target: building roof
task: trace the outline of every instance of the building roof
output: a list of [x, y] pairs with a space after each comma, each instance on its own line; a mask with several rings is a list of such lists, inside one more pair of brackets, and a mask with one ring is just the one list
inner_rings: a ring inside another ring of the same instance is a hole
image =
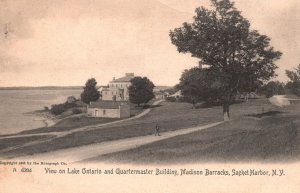
[[117, 79], [113, 79], [115, 80], [110, 81], [110, 83], [123, 82], [130, 82], [131, 79], [134, 78], [134, 73], [126, 73], [125, 76]]
[[89, 108], [93, 108], [106, 109], [119, 109], [119, 105], [120, 106], [128, 103], [121, 101], [97, 101], [95, 102], [91, 102], [89, 106]]

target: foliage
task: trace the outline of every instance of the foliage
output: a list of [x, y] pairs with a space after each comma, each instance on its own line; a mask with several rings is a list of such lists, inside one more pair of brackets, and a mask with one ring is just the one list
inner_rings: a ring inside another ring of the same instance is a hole
[[177, 101], [176, 97], [170, 96], [171, 97], [166, 97], [166, 101], [169, 102], [176, 102]]
[[286, 70], [286, 74], [291, 81], [294, 82], [300, 82], [300, 63], [295, 69], [294, 67], [294, 71]]
[[68, 99], [65, 103], [59, 104], [55, 104], [51, 106], [50, 112], [55, 115], [59, 115], [61, 114], [69, 109], [76, 107], [77, 107], [76, 102], [77, 101], [74, 101], [70, 103], [69, 104]]
[[60, 115], [61, 114], [67, 110], [67, 107], [66, 109], [64, 104], [55, 104], [51, 106], [51, 110], [50, 110], [52, 114], [56, 115]]
[[82, 113], [82, 110], [77, 108], [73, 108], [75, 109], [72, 109], [73, 114], [78, 114]]
[[199, 68], [193, 68], [189, 70], [185, 70], [182, 74], [181, 78], [180, 79], [180, 83], [176, 86], [181, 90], [181, 94], [185, 97], [184, 98], [185, 101], [190, 103], [193, 104], [194, 109], [197, 102], [198, 103], [201, 99], [201, 82], [202, 82], [201, 78], [203, 77], [201, 72]]
[[77, 101], [77, 100], [74, 96], [70, 96], [68, 97], [66, 102], [69, 103], [73, 103]]
[[292, 92], [293, 93], [297, 95], [298, 96], [300, 96], [300, 64], [293, 70], [295, 71], [286, 70], [286, 74], [289, 78], [291, 81], [292, 82], [288, 82], [287, 86]]
[[[281, 52], [275, 50], [270, 44], [270, 38], [265, 35], [261, 35], [257, 30], [250, 30], [250, 25], [249, 20], [245, 19], [229, 0], [211, 0], [213, 8], [213, 10], [209, 10], [203, 7], [197, 8], [193, 23], [183, 23], [183, 27], [177, 28], [170, 32], [170, 37], [172, 42], [177, 48], [180, 53], [190, 53], [192, 56], [200, 59], [201, 64], [209, 70], [209, 79], [213, 80], [211, 86], [216, 86], [223, 95], [217, 99], [223, 101], [224, 110], [229, 114], [229, 105], [234, 99], [237, 92], [250, 92], [262, 82], [268, 80], [275, 75], [275, 69], [278, 67], [273, 63], [280, 58]], [[210, 96], [214, 98], [213, 92], [209, 92]]]
[[162, 91], [169, 93], [170, 95], [175, 94], [178, 90], [177, 86], [176, 86], [169, 88]]
[[265, 85], [264, 85], [259, 89], [259, 93], [262, 94], [263, 94], [268, 98], [273, 96], [274, 95], [280, 95], [285, 94], [285, 90], [284, 86], [285, 87], [284, 83], [277, 81], [272, 81], [270, 82], [269, 82]]
[[87, 80], [83, 91], [81, 94], [81, 101], [82, 101], [87, 104], [91, 103], [89, 102], [92, 101], [96, 101], [98, 100], [100, 96], [100, 92], [98, 91], [96, 87], [97, 83], [95, 78], [92, 78]]
[[300, 81], [298, 82], [292, 82], [291, 89], [292, 93], [300, 97]]
[[129, 88], [129, 94], [130, 102], [135, 103], [133, 104], [138, 104], [138, 106], [143, 103], [146, 103], [151, 100], [155, 96], [153, 92], [154, 84], [146, 77], [141, 77], [137, 76], [139, 77], [133, 77], [135, 78], [131, 79], [131, 85]]
[[182, 74], [181, 78], [180, 79], [180, 83], [176, 86], [180, 89], [185, 101], [190, 103], [193, 104], [194, 109], [196, 104], [197, 103], [201, 101], [212, 101], [216, 100], [222, 96], [222, 90], [221, 85], [217, 78], [212, 75], [209, 69], [203, 69], [196, 67], [194, 67], [189, 70], [185, 70]]
[[293, 82], [290, 81], [285, 84], [285, 89], [290, 90], [293, 88]]

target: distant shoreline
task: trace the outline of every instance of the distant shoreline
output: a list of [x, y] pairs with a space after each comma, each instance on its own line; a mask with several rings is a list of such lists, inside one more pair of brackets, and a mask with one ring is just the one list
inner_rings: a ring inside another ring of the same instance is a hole
[[[81, 89], [85, 86], [35, 86], [15, 86], [11, 87], [0, 87], [0, 90], [67, 90], [76, 90]], [[155, 88], [162, 90], [167, 89], [172, 87], [174, 86], [156, 86]], [[96, 86], [98, 87], [102, 87], [103, 85], [101, 86]]]
[[33, 87], [21, 86], [19, 87], [0, 87], [0, 90], [67, 90], [65, 89], [71, 90], [69, 89], [74, 90], [81, 89], [84, 87], [82, 86], [49, 86]]

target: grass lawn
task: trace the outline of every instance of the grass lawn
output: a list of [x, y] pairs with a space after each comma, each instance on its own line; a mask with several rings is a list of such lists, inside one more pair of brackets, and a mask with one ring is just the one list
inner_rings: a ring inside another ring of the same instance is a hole
[[222, 114], [221, 107], [204, 108], [192, 109], [192, 105], [185, 103], [172, 103], [164, 102], [160, 105], [154, 107], [150, 113], [138, 119], [128, 121], [121, 123], [108, 126], [95, 130], [76, 132], [60, 138], [56, 138], [46, 142], [37, 145], [27, 146], [23, 148], [19, 148], [10, 152], [7, 152], [6, 155], [14, 156], [15, 155], [22, 155], [48, 151], [65, 148], [96, 143], [112, 140], [121, 139], [131, 137], [150, 135], [154, 133], [156, 122], [161, 126], [161, 132], [193, 127], [199, 125], [203, 125], [214, 122], [221, 121], [222, 119]]
[[71, 117], [64, 119], [60, 121], [54, 125], [50, 127], [44, 127], [36, 129], [28, 130], [21, 132], [21, 134], [31, 134], [36, 133], [55, 132], [59, 132], [66, 131], [74, 129], [81, 127], [93, 125], [98, 124], [106, 123], [118, 120], [121, 120], [118, 118], [106, 118], [88, 117], [84, 115], [81, 116]]
[[134, 149], [115, 153], [93, 158], [91, 161], [118, 162], [134, 163], [153, 164], [157, 163], [164, 164], [174, 163], [205, 162], [247, 162], [251, 161], [268, 162], [283, 162], [300, 160], [300, 106], [299, 102], [282, 109], [278, 109], [274, 107], [269, 107], [267, 103], [263, 103], [262, 98], [246, 103], [235, 105], [233, 107], [237, 112], [245, 108], [242, 114], [247, 114], [254, 115], [253, 111], [257, 112], [260, 106], [256, 106], [256, 104], [263, 104], [271, 110], [277, 109], [281, 113], [260, 113], [255, 115], [261, 115], [259, 119], [248, 115], [237, 117], [232, 121], [224, 123], [213, 128], [208, 129], [185, 135], [179, 136], [147, 145]]
[[13, 147], [22, 145], [30, 141], [40, 140], [47, 139], [51, 137], [51, 135], [46, 135], [42, 136], [35, 136], [25, 137], [21, 137], [10, 139], [9, 138], [5, 139], [1, 139], [0, 142], [0, 151], [10, 147]]
[[138, 106], [136, 104], [130, 103], [130, 111], [131, 117], [135, 116], [139, 114], [149, 107], [152, 104], [156, 101], [158, 100], [155, 99], [150, 100], [147, 104], [146, 104]]
[[[95, 160], [106, 161], [112, 161], [150, 163], [188, 162], [201, 161], [231, 161], [254, 160], [260, 159], [267, 160], [271, 160], [285, 158], [289, 156], [295, 157], [298, 153], [298, 139], [299, 121], [299, 101], [293, 101], [294, 105], [282, 109], [273, 106], [264, 98], [259, 98], [236, 104], [231, 106], [231, 115], [232, 121], [228, 122], [216, 127], [158, 142], [132, 150], [112, 154], [95, 158]], [[3, 155], [11, 157], [50, 151], [65, 148], [107, 141], [140, 136], [150, 135], [154, 133], [155, 124], [159, 124], [162, 132], [198, 126], [220, 121], [222, 120], [222, 107], [218, 106], [203, 108], [192, 109], [192, 105], [185, 103], [176, 103], [165, 102], [157, 106], [147, 115], [138, 119], [108, 126], [94, 130], [75, 132], [60, 138], [56, 138], [39, 144], [23, 147], [7, 152]], [[265, 113], [269, 111], [279, 112], [277, 113]]]
[[299, 98], [297, 95], [290, 93], [285, 94], [286, 96], [286, 98], [292, 99], [296, 99], [300, 100], [300, 96]]
[[[81, 114], [79, 115], [73, 115], [69, 117], [64, 118], [54, 125], [49, 127], [43, 127], [41, 128], [28, 130], [20, 132], [22, 134], [32, 134], [36, 133], [55, 132], [60, 132], [67, 131], [81, 127], [94, 125], [99, 124], [100, 124], [121, 120], [120, 118], [108, 118], [92, 117], [88, 117], [84, 115], [86, 114]], [[142, 112], [146, 109], [148, 108], [152, 108], [151, 104], [157, 100], [152, 100], [147, 103], [147, 104], [139, 106], [139, 107], [134, 104], [131, 104], [131, 117], [137, 115]], [[43, 109], [41, 112], [45, 112]]]

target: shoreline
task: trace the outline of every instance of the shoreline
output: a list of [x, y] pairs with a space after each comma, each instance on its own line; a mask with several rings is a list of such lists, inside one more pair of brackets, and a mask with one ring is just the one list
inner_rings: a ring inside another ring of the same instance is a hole
[[23, 113], [22, 114], [26, 119], [30, 119], [33, 124], [26, 125], [26, 127], [18, 127], [18, 129], [8, 130], [3, 132], [2, 130], [0, 133], [0, 137], [14, 135], [19, 134], [25, 131], [30, 130], [42, 128], [49, 128], [53, 126], [61, 120], [61, 119], [55, 117], [49, 113], [43, 111], [43, 112], [38, 110], [38, 111], [29, 112]]
[[38, 120], [33, 120], [36, 121], [42, 121], [44, 123], [45, 127], [50, 127], [56, 124], [58, 122], [51, 119], [45, 118], [43, 117], [42, 119]]
[[43, 123], [44, 125], [44, 127], [50, 127], [54, 125], [61, 120], [59, 119], [53, 115], [48, 112], [49, 111], [41, 110], [36, 110], [36, 111], [25, 113], [24, 114], [25, 116], [29, 116], [34, 117], [33, 120], [35, 121], [39, 121]]

